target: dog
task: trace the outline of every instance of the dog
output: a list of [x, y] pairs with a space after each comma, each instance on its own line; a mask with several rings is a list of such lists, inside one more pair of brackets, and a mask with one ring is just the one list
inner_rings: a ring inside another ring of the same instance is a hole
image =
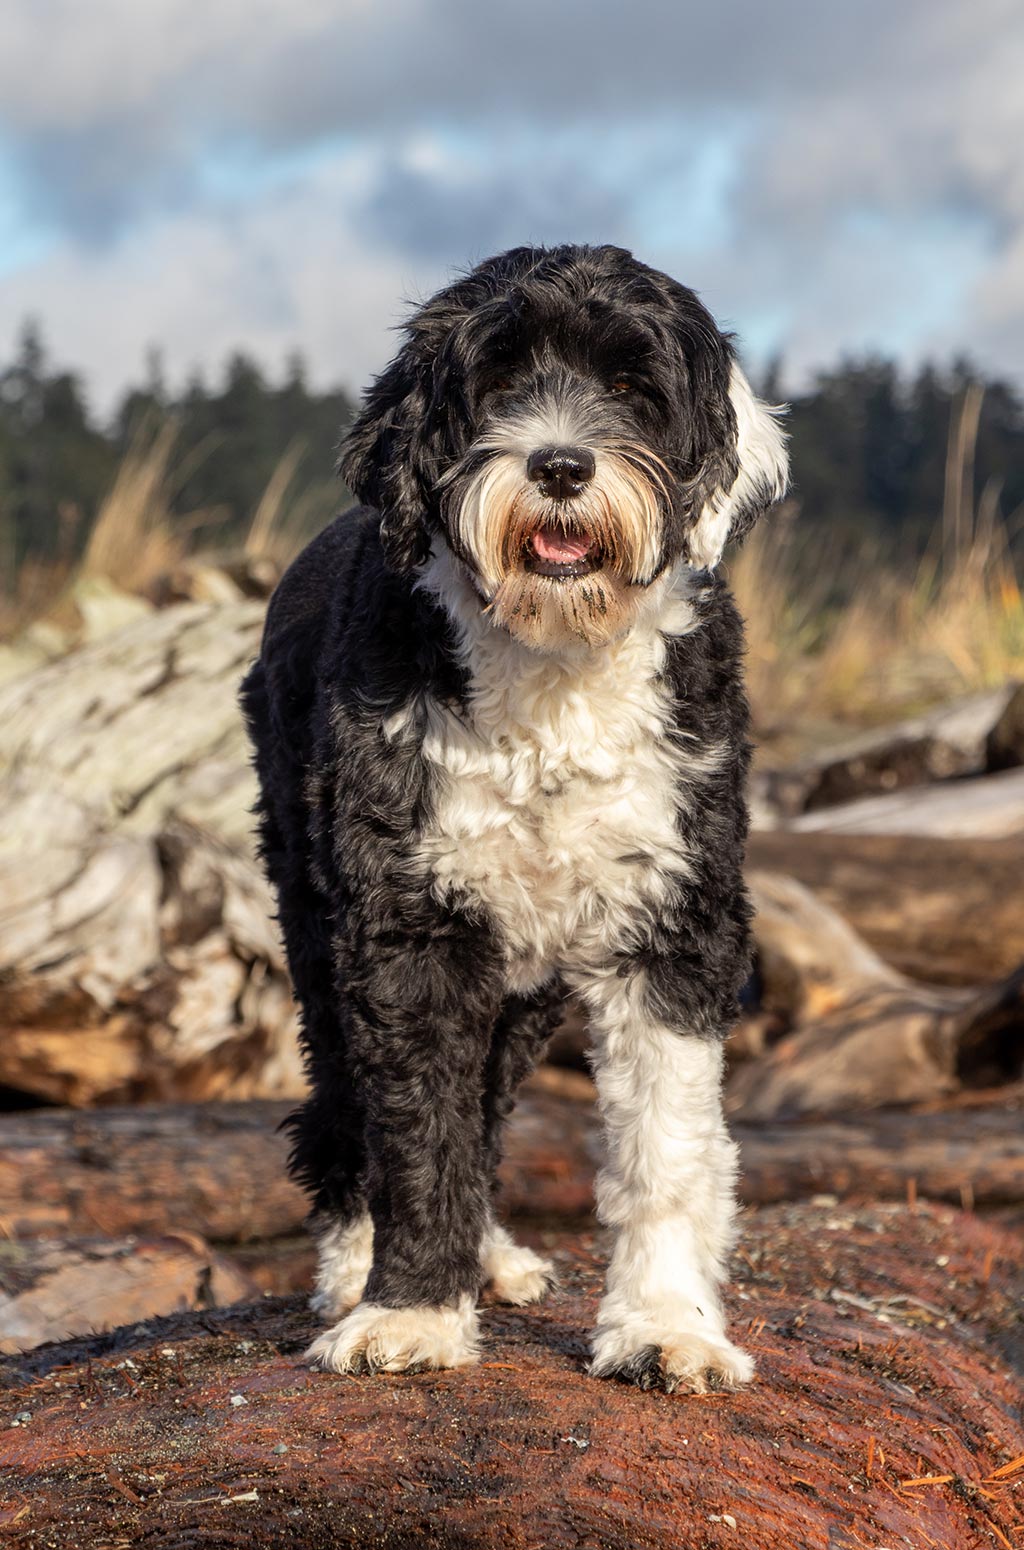
[[552, 1265], [514, 1240], [494, 1215], [495, 1169], [517, 1087], [541, 1055], [570, 991], [582, 999], [593, 1035], [593, 1067], [607, 1150], [595, 1197], [613, 1244], [589, 1371], [671, 1391], [742, 1385], [754, 1364], [727, 1336], [720, 1289], [734, 1230], [736, 1157], [721, 1108], [723, 1046], [750, 963], [750, 910], [742, 881], [748, 736], [740, 617], [715, 569], [728, 539], [740, 538], [787, 487], [787, 450], [777, 411], [755, 398], [732, 347], [694, 292], [614, 246], [521, 247], [479, 264], [412, 314], [396, 357], [371, 386], [343, 447], [340, 470], [361, 506], [343, 511], [289, 567], [270, 604], [260, 656], [242, 687], [260, 786], [259, 831], [299, 1006], [311, 1093], [292, 1120], [292, 1170], [310, 1193], [319, 1261], [313, 1305], [331, 1327], [311, 1345], [309, 1361], [336, 1373], [462, 1367], [478, 1357], [477, 1298], [484, 1284], [513, 1305], [541, 1299], [552, 1282]]

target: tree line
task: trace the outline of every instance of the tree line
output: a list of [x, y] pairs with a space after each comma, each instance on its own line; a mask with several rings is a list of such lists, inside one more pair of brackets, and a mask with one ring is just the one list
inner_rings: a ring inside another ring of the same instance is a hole
[[[337, 444], [353, 413], [353, 398], [342, 386], [320, 391], [309, 384], [301, 356], [291, 357], [277, 381], [241, 351], [231, 356], [215, 384], [196, 376], [180, 393], [169, 392], [155, 354], [140, 384], [126, 392], [108, 423], [91, 412], [80, 378], [52, 363], [36, 326], [25, 325], [12, 361], [0, 370], [0, 565], [15, 569], [29, 555], [41, 560], [78, 551], [127, 451], [158, 422], [172, 416], [177, 428], [173, 509], [184, 521], [199, 511], [213, 516], [219, 543], [229, 545], [243, 534], [275, 469], [286, 454], [295, 462], [292, 489], [318, 492], [309, 508], [322, 514], [345, 494], [332, 480]], [[1018, 531], [1024, 503], [1024, 408], [1018, 389], [1005, 380], [986, 379], [962, 359], [944, 367], [927, 363], [909, 374], [889, 359], [848, 360], [817, 375], [804, 392], [788, 395], [794, 495], [808, 536], [825, 528], [846, 542], [863, 538], [885, 553], [920, 554], [948, 499], [950, 434], [956, 435], [966, 397], [973, 392], [976, 408], [966, 473], [973, 501], [984, 499]], [[784, 399], [782, 367], [776, 363], [757, 386], [769, 399]]]

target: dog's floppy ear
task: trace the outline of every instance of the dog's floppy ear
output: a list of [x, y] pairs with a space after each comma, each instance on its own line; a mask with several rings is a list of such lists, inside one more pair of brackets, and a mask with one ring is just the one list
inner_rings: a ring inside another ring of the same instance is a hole
[[731, 426], [727, 444], [717, 459], [718, 470], [700, 501], [699, 510], [686, 538], [691, 563], [698, 568], [712, 568], [719, 562], [728, 539], [743, 536], [772, 504], [782, 498], [787, 488], [789, 465], [785, 434], [779, 420], [785, 408], [768, 405], [756, 397], [739, 364], [732, 361], [728, 393], [734, 432]]
[[381, 538], [388, 561], [397, 570], [407, 573], [429, 558], [430, 538], [427, 522], [429, 499], [430, 461], [425, 428], [428, 394], [425, 384], [430, 368], [419, 361], [415, 343], [409, 342], [369, 389], [362, 408], [343, 443], [338, 467], [347, 485], [360, 502], [377, 508], [381, 515]]

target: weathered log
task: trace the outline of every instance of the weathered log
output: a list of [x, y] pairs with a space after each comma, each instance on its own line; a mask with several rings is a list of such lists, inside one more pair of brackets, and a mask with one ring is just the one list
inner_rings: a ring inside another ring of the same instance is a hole
[[1024, 682], [1016, 686], [996, 724], [987, 738], [987, 762], [989, 770], [997, 770], [1024, 766]]
[[884, 1105], [921, 1102], [955, 1091], [965, 1073], [980, 1081], [1020, 1074], [1024, 1058], [1024, 967], [997, 985], [973, 990], [919, 984], [893, 970], [823, 901], [789, 876], [755, 872], [748, 878], [758, 912], [757, 941], [765, 1003], [786, 1006], [794, 1016], [795, 1028], [759, 1059], [739, 1066], [730, 1080], [726, 1105], [734, 1116], [754, 1123], [809, 1113], [832, 1114]]
[[871, 797], [811, 812], [792, 820], [791, 827], [798, 832], [830, 831], [835, 833], [925, 835], [941, 838], [1003, 837], [1024, 835], [1024, 770], [1014, 769], [979, 777], [941, 782], [931, 786], [908, 787], [887, 796]]
[[256, 1285], [225, 1257], [214, 1253], [200, 1237], [178, 1233], [157, 1238], [54, 1240], [29, 1244], [6, 1244], [0, 1258], [0, 1352], [15, 1352], [78, 1334], [98, 1332], [174, 1311], [221, 1306], [254, 1297]]
[[[263, 616], [263, 605], [248, 601], [231, 606], [186, 605], [157, 613], [0, 688], [0, 775], [17, 768], [85, 806], [103, 826], [139, 834], [155, 834], [172, 816], [196, 824], [245, 849], [249, 846], [250, 802], [255, 788], [236, 696], [240, 675], [257, 651]], [[46, 839], [26, 827], [18, 836], [19, 845], [39, 854]]]
[[[757, 785], [760, 802], [783, 818], [845, 803], [860, 797], [886, 793], [956, 777], [981, 774], [992, 768], [1006, 768], [1024, 761], [1013, 756], [1018, 743], [1008, 732], [1013, 720], [1004, 721], [1016, 685], [1011, 684], [952, 702], [924, 714], [858, 734], [783, 768], [759, 770]], [[989, 762], [994, 749], [1000, 749], [1001, 762]]]
[[[5, 1117], [0, 1147], [0, 1234], [17, 1242], [48, 1237], [188, 1232], [223, 1243], [243, 1244], [280, 1238], [299, 1230], [306, 1212], [305, 1196], [286, 1177], [287, 1142], [277, 1127], [290, 1105], [260, 1101], [82, 1111], [43, 1110]], [[909, 1185], [921, 1196], [955, 1202], [972, 1197], [979, 1206], [1024, 1203], [1024, 1089], [1017, 1085], [994, 1093], [962, 1095], [938, 1107], [872, 1112], [856, 1117], [762, 1125], [733, 1124], [741, 1155], [741, 1194], [750, 1203], [800, 1198], [815, 1194], [904, 1199]], [[530, 1088], [522, 1095], [511, 1124], [503, 1169], [502, 1209], [521, 1218], [574, 1217], [593, 1210], [592, 1181], [602, 1148], [592, 1092], [582, 1080], [572, 1096]]]
[[287, 1143], [278, 1126], [293, 1106], [286, 1102], [254, 1101], [184, 1105], [158, 1104], [84, 1110], [43, 1109], [5, 1116], [0, 1145], [0, 1231], [9, 1238], [102, 1235], [108, 1237], [188, 1231], [209, 1239], [238, 1242], [287, 1234], [304, 1219], [306, 1198], [287, 1177]]
[[56, 1102], [80, 1104], [121, 1099], [298, 1094], [305, 1084], [295, 1045], [295, 1018], [266, 885], [252, 855], [251, 811], [255, 790], [237, 699], [238, 678], [258, 647], [263, 610], [259, 601], [217, 606], [186, 605], [147, 617], [0, 688], [0, 1053], [0, 1084]]
[[1024, 839], [940, 839], [906, 836], [797, 833], [788, 830], [752, 834], [748, 849], [748, 868], [790, 874], [840, 914], [893, 968], [926, 982], [974, 985], [1008, 975], [1024, 958]]
[[799, 1200], [818, 1195], [833, 1195], [840, 1199], [897, 1200], [918, 1197], [983, 1207], [1014, 1206], [1024, 1203], [1024, 1087], [1018, 1085], [982, 1093], [962, 1094], [946, 1102], [909, 1109], [884, 1109], [826, 1120], [805, 1120], [763, 1125], [732, 1124], [732, 1130], [741, 1147], [740, 1197], [752, 1204]]
[[151, 1321], [144, 1327], [42, 1349], [6, 1363], [11, 1384], [0, 1415], [3, 1473], [0, 1519], [13, 1543], [89, 1550], [114, 1543], [174, 1547], [381, 1545], [387, 1550], [588, 1546], [601, 1550], [737, 1544], [767, 1550], [909, 1543], [959, 1550], [1009, 1538], [1018, 1519], [1021, 1466], [1020, 1371], [1013, 1366], [1024, 1271], [1022, 1243], [982, 1222], [941, 1208], [837, 1210], [807, 1207], [764, 1210], [747, 1221], [730, 1300], [734, 1331], [758, 1359], [758, 1379], [744, 1393], [693, 1398], [646, 1393], [585, 1375], [585, 1334], [596, 1312], [604, 1246], [585, 1236], [555, 1245], [563, 1288], [542, 1307], [484, 1310], [482, 1364], [456, 1372], [347, 1379], [310, 1371], [299, 1360], [315, 1326], [299, 1300]]

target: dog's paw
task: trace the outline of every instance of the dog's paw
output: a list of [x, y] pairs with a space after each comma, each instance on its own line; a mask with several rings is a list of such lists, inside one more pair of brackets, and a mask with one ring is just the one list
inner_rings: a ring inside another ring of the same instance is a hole
[[541, 1300], [555, 1283], [556, 1276], [553, 1264], [527, 1247], [518, 1245], [504, 1228], [492, 1225], [485, 1237], [481, 1252], [481, 1264], [485, 1279], [494, 1298], [498, 1301], [521, 1306]]
[[317, 1239], [318, 1261], [315, 1289], [310, 1299], [310, 1309], [327, 1323], [334, 1323], [359, 1303], [371, 1268], [373, 1245], [373, 1226], [371, 1217], [367, 1214], [346, 1225], [333, 1224], [320, 1234]]
[[456, 1368], [474, 1363], [478, 1356], [476, 1311], [472, 1299], [464, 1296], [457, 1306], [436, 1307], [424, 1306], [394, 1309], [364, 1302], [312, 1343], [306, 1354], [306, 1361], [325, 1370], [342, 1373], [418, 1371], [427, 1368]]
[[617, 1379], [646, 1390], [661, 1389], [668, 1393], [677, 1392], [701, 1393], [735, 1389], [749, 1382], [754, 1373], [754, 1362], [748, 1354], [731, 1343], [724, 1334], [710, 1333], [704, 1330], [658, 1330], [652, 1327], [640, 1335], [635, 1325], [598, 1327], [593, 1342], [592, 1376]]

